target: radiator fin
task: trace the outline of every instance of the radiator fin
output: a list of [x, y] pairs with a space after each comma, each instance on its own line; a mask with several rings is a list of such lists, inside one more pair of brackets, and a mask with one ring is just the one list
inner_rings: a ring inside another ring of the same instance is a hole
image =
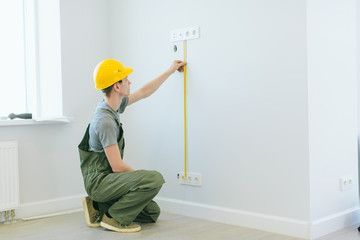
[[10, 141], [8, 142], [0, 142], [0, 212], [18, 208], [20, 204], [19, 189], [19, 182], [18, 159], [18, 141]]

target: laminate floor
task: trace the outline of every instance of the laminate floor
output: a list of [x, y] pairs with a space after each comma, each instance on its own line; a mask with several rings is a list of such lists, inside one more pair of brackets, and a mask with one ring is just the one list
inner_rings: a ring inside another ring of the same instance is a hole
[[[105, 239], [128, 240], [136, 239], [153, 240], [190, 240], [194, 239], [219, 240], [299, 240], [301, 239], [241, 227], [224, 224], [163, 212], [156, 224], [142, 224], [142, 230], [137, 233], [117, 233], [101, 228], [89, 228], [86, 224], [84, 219], [83, 212], [75, 212], [75, 213], [26, 221], [20, 220], [14, 223], [8, 225], [0, 224], [0, 240], [11, 240], [15, 239], [28, 240], [101, 240]], [[360, 236], [357, 230], [357, 226], [337, 232], [322, 238], [319, 240], [359, 240]]]

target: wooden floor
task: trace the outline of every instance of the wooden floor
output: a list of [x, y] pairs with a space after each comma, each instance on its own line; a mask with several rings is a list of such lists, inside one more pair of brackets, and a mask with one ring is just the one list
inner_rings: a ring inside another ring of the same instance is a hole
[[[142, 224], [142, 231], [135, 233], [122, 234], [106, 230], [102, 228], [91, 229], [87, 226], [82, 212], [77, 212], [64, 215], [27, 221], [19, 220], [15, 223], [7, 225], [0, 223], [0, 240], [7, 240], [20, 239], [25, 240], [79, 240], [83, 239], [88, 240], [117, 239], [116, 240], [130, 239], [163, 240], [189, 240], [193, 239], [240, 240], [300, 240], [297, 238], [274, 234], [241, 227], [234, 226], [212, 222], [163, 212], [156, 224]], [[354, 227], [338, 232], [322, 238], [320, 240], [359, 240], [360, 236], [355, 225]]]

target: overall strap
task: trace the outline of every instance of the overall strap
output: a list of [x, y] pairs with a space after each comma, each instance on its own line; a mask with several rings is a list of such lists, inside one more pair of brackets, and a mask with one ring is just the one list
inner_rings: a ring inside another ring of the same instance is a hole
[[109, 113], [116, 122], [118, 124], [119, 128], [119, 135], [117, 140], [118, 140], [119, 143], [123, 137], [123, 132], [122, 123], [120, 122], [119, 121], [118, 117], [111, 111], [107, 109], [101, 108], [100, 111], [104, 113]]
[[107, 109], [101, 108], [100, 111], [104, 113], [110, 113], [110, 114], [112, 117], [116, 122], [119, 126], [123, 126], [122, 125], [119, 121], [117, 116], [111, 111]]

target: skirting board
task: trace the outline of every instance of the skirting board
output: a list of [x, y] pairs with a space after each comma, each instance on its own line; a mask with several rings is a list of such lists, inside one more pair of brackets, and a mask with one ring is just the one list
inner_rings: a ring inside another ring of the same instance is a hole
[[[307, 239], [315, 239], [325, 235], [360, 223], [360, 211], [359, 207], [352, 208], [326, 217], [312, 222], [301, 221], [293, 219], [244, 211], [239, 210], [192, 202], [162, 197], [156, 197], [155, 199], [159, 204], [163, 211], [171, 212], [176, 214], [219, 222], [234, 225], [246, 227], [265, 231], [297, 237]], [[84, 195], [73, 196], [23, 204], [16, 211], [16, 218], [26, 218], [31, 219], [65, 214], [82, 210], [82, 203], [81, 199]], [[3, 216], [1, 216], [0, 221], [4, 221]]]
[[337, 213], [318, 220], [312, 222], [311, 225], [310, 233], [311, 235], [311, 239], [316, 239], [327, 234], [343, 229], [347, 227], [355, 225], [359, 225], [360, 221], [360, 211], [359, 207], [357, 207], [342, 211]]
[[[82, 208], [82, 203], [81, 199], [85, 195], [75, 195], [77, 196], [72, 196], [42, 201], [35, 202], [31, 203], [20, 204], [20, 208], [16, 210], [16, 219], [25, 218], [35, 218], [53, 216], [72, 212], [77, 211]], [[4, 217], [2, 215], [0, 221], [4, 221]]]
[[341, 212], [313, 222], [302, 221], [270, 215], [256, 213], [221, 207], [168, 198], [160, 197], [155, 198], [163, 211], [171, 212], [177, 214], [229, 224], [239, 226], [270, 232], [287, 235], [299, 238], [308, 239], [315, 239], [338, 230], [342, 229], [360, 222], [359, 216], [360, 212], [358, 207]]

